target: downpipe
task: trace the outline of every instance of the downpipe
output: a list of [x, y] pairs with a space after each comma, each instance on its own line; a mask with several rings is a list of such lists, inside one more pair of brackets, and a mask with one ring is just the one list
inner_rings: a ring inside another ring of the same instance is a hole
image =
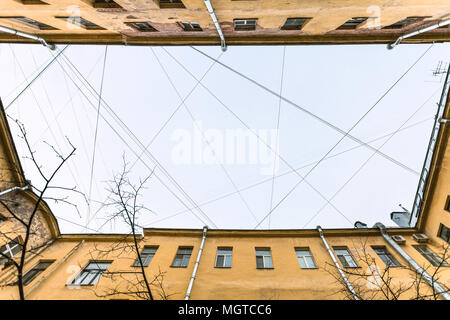
[[381, 223], [377, 223], [373, 226], [376, 227], [380, 230], [381, 234], [386, 241], [400, 256], [407, 261], [409, 265], [415, 269], [417, 273], [421, 275], [434, 290], [445, 300], [450, 300], [450, 294], [435, 280], [422, 268], [393, 240], [386, 232], [386, 227]]
[[345, 274], [339, 264], [334, 254], [328, 244], [323, 234], [323, 230], [319, 225], [315, 228], [317, 229], [322, 240], [329, 254], [340, 274], [347, 286], [347, 287], [352, 294], [355, 300], [360, 300], [360, 299], [354, 290], [354, 289], [351, 284], [348, 280]]
[[6, 27], [0, 26], [0, 31], [11, 34], [15, 35], [34, 40], [38, 41], [43, 45], [51, 50], [55, 50], [55, 48], [56, 48], [54, 44], [48, 44], [45, 39], [42, 38], [31, 34], [26, 33], [13, 29], [8, 28]]
[[440, 21], [436, 24], [432, 25], [416, 31], [408, 33], [399, 37], [394, 43], [386, 45], [388, 46], [386, 47], [390, 50], [394, 48], [396, 46], [403, 40], [407, 38], [412, 37], [419, 34], [433, 30], [450, 24], [450, 19], [446, 19], [448, 20]]
[[1, 192], [0, 191], [0, 196], [2, 196], [8, 193], [18, 190], [22, 191], [30, 189], [30, 187], [31, 186], [27, 185], [23, 187], [13, 187], [9, 189], [5, 190]]
[[210, 14], [211, 18], [213, 21], [218, 33], [221, 40], [221, 48], [224, 53], [227, 49], [227, 45], [226, 44], [224, 35], [219, 22], [216, 15], [210, 0], [204, 0], [206, 6], [209, 14]]
[[205, 226], [203, 228], [203, 232], [202, 239], [199, 250], [197, 256], [193, 271], [188, 287], [185, 298], [185, 300], [189, 300], [192, 289], [196, 275], [201, 256], [206, 238], [208, 228], [209, 227]]

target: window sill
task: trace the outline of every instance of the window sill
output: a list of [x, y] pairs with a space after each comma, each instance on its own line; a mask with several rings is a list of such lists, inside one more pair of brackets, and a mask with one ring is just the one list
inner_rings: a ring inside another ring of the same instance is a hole
[[172, 268], [187, 268], [187, 266], [169, 266]]
[[258, 268], [258, 267], [255, 269], [260, 270], [274, 270], [273, 266], [272, 268], [265, 267], [263, 268]]
[[214, 266], [214, 268], [219, 269], [230, 269], [233, 267], [224, 267]]

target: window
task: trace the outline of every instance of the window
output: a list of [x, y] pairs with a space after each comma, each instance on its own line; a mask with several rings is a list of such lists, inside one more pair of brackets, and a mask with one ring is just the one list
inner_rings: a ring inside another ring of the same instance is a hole
[[156, 32], [157, 30], [151, 25], [147, 22], [126, 22], [125, 24], [141, 32]]
[[245, 31], [254, 30], [256, 29], [256, 25], [257, 19], [234, 19], [234, 30], [237, 31]]
[[450, 229], [444, 225], [442, 224], [440, 224], [440, 226], [438, 236], [447, 242], [450, 243]]
[[22, 281], [24, 285], [28, 284], [32, 281], [40, 274], [48, 268], [54, 261], [55, 260], [42, 260], [32, 268], [26, 273], [24, 275]]
[[178, 24], [180, 24], [184, 31], [202, 31], [202, 29], [198, 23], [196, 22], [181, 22]]
[[310, 18], [288, 18], [285, 23], [282, 27], [281, 29], [284, 30], [300, 30], [309, 19], [310, 21]]
[[68, 17], [59, 16], [54, 18], [64, 19], [69, 22], [74, 24], [85, 29], [92, 30], [101, 30], [105, 29], [83, 18], [78, 16], [74, 16]]
[[391, 25], [385, 27], [382, 29], [399, 29], [404, 27], [412, 23], [420, 21], [426, 18], [427, 17], [408, 17], [395, 23]]
[[185, 8], [185, 7], [181, 0], [159, 0], [159, 5], [161, 9], [166, 8]]
[[271, 254], [270, 248], [256, 248], [256, 263], [257, 269], [272, 269], [273, 267], [272, 259]]
[[301, 268], [304, 269], [313, 269], [318, 267], [315, 264], [314, 259], [309, 249], [310, 248], [296, 248], [295, 250]]
[[220, 248], [220, 246], [217, 250], [215, 265], [216, 268], [231, 268], [232, 264], [232, 248]]
[[172, 264], [172, 267], [187, 267], [192, 253], [193, 248], [191, 247], [179, 247], [176, 255]]
[[97, 261], [91, 261], [75, 278], [71, 284], [74, 285], [81, 285], [90, 286], [95, 284], [99, 280], [102, 275], [107, 269], [110, 266], [111, 262]]
[[445, 206], [445, 210], [450, 212], [450, 196], [447, 196], [447, 198]]
[[357, 18], [352, 18], [347, 21], [337, 29], [339, 30], [356, 29], [358, 25], [359, 25], [368, 19], [367, 17], [355, 17]]
[[46, 5], [48, 4], [43, 1], [39, 0], [22, 0], [22, 3], [25, 5], [30, 5], [37, 4], [42, 5]]
[[[157, 246], [152, 246], [154, 247], [144, 247], [144, 248], [140, 254], [141, 259], [143, 266], [148, 266], [151, 262], [158, 248]], [[137, 267], [140, 266], [139, 259], [136, 259], [136, 260], [133, 266]]]
[[112, 0], [93, 0], [93, 7], [96, 8], [122, 8], [121, 6], [114, 1]]
[[373, 249], [385, 264], [389, 267], [396, 267], [401, 266], [400, 264], [395, 258], [386, 248], [387, 247], [373, 247]]
[[[23, 23], [33, 28], [41, 30], [56, 30], [56, 28], [29, 18], [23, 17], [9, 17], [10, 19]], [[4, 18], [8, 18], [8, 17], [4, 17]]]
[[6, 263], [9, 259], [14, 257], [15, 256], [20, 252], [22, 248], [19, 237], [17, 237], [8, 243], [0, 247], [0, 252], [2, 253], [0, 256], [0, 265], [2, 265]]
[[434, 266], [449, 266], [449, 264], [447, 263], [435, 253], [425, 245], [417, 245], [413, 247], [419, 252]]
[[357, 263], [356, 263], [348, 249], [349, 248], [344, 247], [341, 247], [337, 248], [333, 248], [335, 252], [335, 253], [343, 266], [343, 267], [348, 268], [354, 268], [358, 267]]

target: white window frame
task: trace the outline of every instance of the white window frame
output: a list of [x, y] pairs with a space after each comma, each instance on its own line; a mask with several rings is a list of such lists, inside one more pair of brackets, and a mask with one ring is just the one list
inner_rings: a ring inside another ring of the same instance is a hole
[[[105, 271], [108, 269], [112, 262], [110, 261], [90, 261], [76, 276], [71, 282], [70, 285], [77, 286], [92, 286], [96, 284], [99, 280]], [[89, 266], [97, 264], [105, 264], [108, 263], [108, 265], [105, 269], [101, 269], [97, 267], [96, 269], [87, 269]], [[86, 279], [90, 279], [87, 282]]]
[[[296, 255], [299, 262], [301, 268], [304, 269], [316, 269], [317, 267], [313, 256], [310, 249], [308, 248], [295, 248]], [[311, 266], [310, 263], [309, 264], [307, 257], [311, 258], [312, 264]], [[306, 254], [300, 254], [299, 251], [306, 252], [308, 253]], [[301, 261], [301, 259], [306, 267], [302, 267]]]
[[[144, 267], [149, 266], [155, 255], [159, 247], [157, 246], [145, 246], [141, 252], [140, 255], [142, 263]], [[136, 267], [140, 267], [139, 259], [137, 258], [134, 263], [133, 266]], [[154, 252], [145, 252], [145, 250], [154, 250]]]
[[413, 247], [428, 261], [435, 267], [440, 266], [448, 267], [450, 265], [447, 263], [438, 255], [427, 246], [425, 245], [417, 245]]
[[[256, 259], [256, 263], [257, 269], [273, 269], [273, 261], [270, 248], [255, 248]], [[262, 261], [263, 265], [262, 267], [258, 267], [258, 257], [262, 257]], [[270, 253], [268, 254], [262, 254], [257, 252], [259, 251], [267, 251]], [[270, 264], [268, 263], [266, 263], [266, 259], [270, 259]]]
[[[215, 267], [218, 268], [231, 268], [232, 266], [232, 257], [233, 249], [230, 247], [218, 247], [217, 250], [215, 263]], [[222, 265], [218, 265], [218, 258], [219, 256], [223, 256], [223, 261]], [[231, 253], [220, 253], [219, 255], [219, 250], [227, 250]], [[226, 266], [226, 262], [228, 256], [231, 264], [228, 266]]]
[[[13, 249], [14, 249], [19, 246], [21, 246], [19, 237], [16, 238], [5, 244], [2, 246], [5, 246], [5, 250], [2, 253], [7, 256], [9, 256], [9, 259], [11, 259], [15, 257], [20, 251], [15, 254], [13, 253]], [[8, 258], [6, 258], [2, 255], [0, 255], [0, 263], [2, 259], [3, 260], [5, 260]], [[1, 266], [1, 262], [0, 264]]]
[[[344, 247], [337, 247], [332, 249], [334, 250], [334, 251], [339, 260], [344, 268], [355, 268], [359, 267], [348, 248]], [[336, 252], [338, 251], [341, 251], [341, 253]], [[345, 263], [343, 261], [344, 259]], [[341, 258], [342, 256], [342, 260]]]
[[375, 252], [386, 265], [388, 267], [400, 267], [401, 265], [393, 255], [388, 251], [386, 247], [382, 246], [378, 247], [374, 246], [376, 247], [372, 247], [372, 248]]

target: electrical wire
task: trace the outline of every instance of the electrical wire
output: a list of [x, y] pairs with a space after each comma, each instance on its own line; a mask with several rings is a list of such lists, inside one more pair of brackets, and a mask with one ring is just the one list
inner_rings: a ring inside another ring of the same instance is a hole
[[[236, 70], [229, 66], [219, 61], [217, 61], [218, 64], [247, 80], [266, 91], [275, 96], [281, 98], [285, 102], [310, 116], [343, 135], [344, 136], [349, 138], [360, 144], [362, 144], [373, 151], [377, 150], [369, 145], [364, 144], [361, 140], [352, 135], [348, 134], [345, 130], [339, 128], [328, 121], [318, 116], [313, 113], [290, 100], [282, 96], [265, 86], [253, 79]], [[427, 49], [408, 69], [385, 93], [375, 104], [374, 106], [378, 104], [384, 97], [387, 93], [391, 91], [394, 86], [413, 68], [432, 47], [435, 44], [431, 44]], [[420, 173], [413, 169], [407, 166], [387, 155], [379, 151], [377, 153], [381, 156], [401, 167], [406, 170], [418, 176]], [[209, 59], [214, 60], [214, 58], [200, 50], [196, 48], [191, 46], [192, 49], [198, 52]]]

